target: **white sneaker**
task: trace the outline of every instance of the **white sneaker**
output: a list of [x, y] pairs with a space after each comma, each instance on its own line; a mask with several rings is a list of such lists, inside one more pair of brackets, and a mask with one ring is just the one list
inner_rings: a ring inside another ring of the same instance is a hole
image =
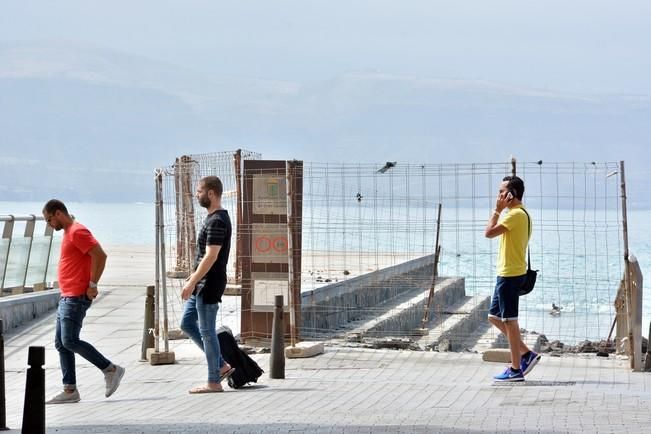
[[109, 397], [116, 391], [120, 384], [122, 378], [125, 372], [125, 368], [115, 365], [115, 370], [110, 372], [106, 372], [105, 375], [106, 389], [105, 396]]
[[80, 394], [76, 388], [73, 392], [63, 391], [52, 398], [45, 403], [47, 404], [57, 404], [76, 403], [80, 401]]

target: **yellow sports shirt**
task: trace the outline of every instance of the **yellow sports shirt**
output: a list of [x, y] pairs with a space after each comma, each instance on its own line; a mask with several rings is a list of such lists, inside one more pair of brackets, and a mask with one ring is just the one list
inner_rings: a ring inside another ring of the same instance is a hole
[[509, 210], [499, 223], [508, 230], [501, 235], [499, 249], [497, 265], [497, 276], [506, 277], [520, 276], [525, 274], [527, 269], [526, 256], [526, 250], [530, 235], [528, 218], [521, 204], [509, 209]]

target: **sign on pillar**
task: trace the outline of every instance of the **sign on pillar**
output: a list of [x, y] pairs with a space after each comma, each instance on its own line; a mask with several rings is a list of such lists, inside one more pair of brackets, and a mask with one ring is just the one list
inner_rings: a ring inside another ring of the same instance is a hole
[[[286, 335], [290, 337], [290, 330], [297, 330], [300, 320], [301, 225], [293, 225], [290, 230], [288, 223], [288, 208], [292, 212], [292, 221], [301, 221], [302, 209], [302, 162], [292, 162], [292, 176], [287, 177], [286, 169], [287, 161], [244, 160], [243, 165], [242, 191], [243, 203], [243, 236], [241, 257], [242, 271], [242, 298], [241, 337], [245, 342], [259, 341], [266, 342], [270, 341], [275, 295], [281, 295], [288, 301], [285, 305], [285, 311], [292, 313], [294, 324], [289, 321], [285, 323]], [[289, 199], [287, 185], [288, 179], [293, 183]], [[294, 278], [289, 278], [290, 269]]]

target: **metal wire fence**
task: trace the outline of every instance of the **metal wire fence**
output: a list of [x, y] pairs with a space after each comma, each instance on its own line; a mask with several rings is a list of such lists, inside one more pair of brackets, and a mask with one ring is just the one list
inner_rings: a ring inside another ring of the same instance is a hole
[[[237, 150], [203, 154], [188, 155], [177, 158], [173, 164], [163, 170], [162, 193], [167, 269], [166, 283], [168, 288], [168, 307], [171, 336], [179, 335], [173, 331], [178, 328], [181, 318], [183, 302], [179, 296], [186, 277], [193, 271], [197, 234], [207, 214], [205, 209], [198, 204], [195, 195], [196, 188], [200, 179], [206, 176], [218, 176], [222, 182], [224, 190], [222, 200], [222, 206], [231, 213], [234, 237], [238, 230], [237, 221], [233, 214], [237, 209], [237, 180], [236, 160], [259, 159], [261, 154], [244, 150]], [[238, 297], [229, 300], [229, 308], [220, 310], [220, 321], [236, 327], [238, 322], [240, 305]], [[227, 269], [228, 279], [231, 284], [236, 281], [236, 261], [230, 260]], [[237, 257], [237, 243], [233, 239], [230, 256], [232, 260]]]
[[[336, 164], [304, 162], [302, 175], [301, 263], [302, 318], [297, 325], [302, 338], [334, 338], [351, 335], [408, 337], [421, 345], [439, 345], [443, 337], [452, 338], [465, 348], [474, 348], [483, 343], [491, 346], [498, 338], [484, 320], [494, 285], [498, 241], [486, 239], [483, 233], [503, 177], [512, 173], [512, 163], [420, 164], [389, 162], [382, 164]], [[568, 344], [607, 338], [615, 315], [614, 303], [624, 270], [623, 254], [620, 164], [615, 162], [561, 163], [539, 161], [518, 163], [516, 172], [525, 182], [524, 203], [534, 221], [530, 247], [533, 268], [541, 270], [534, 292], [520, 299], [520, 326]], [[165, 216], [170, 268], [169, 286], [179, 288], [193, 255], [196, 232], [204, 216], [191, 194], [199, 178], [208, 174], [220, 176], [225, 186], [224, 207], [237, 211], [237, 173], [232, 152], [180, 158], [168, 171], [164, 185]], [[236, 298], [224, 301], [222, 320], [237, 330], [240, 316], [245, 314]], [[439, 238], [441, 250], [437, 281], [433, 276], [438, 204], [442, 207]], [[427, 324], [421, 324], [427, 295], [434, 282], [436, 287]], [[180, 185], [179, 174], [189, 169], [192, 187]], [[235, 284], [236, 251], [232, 249], [229, 274]], [[242, 158], [259, 159], [261, 155], [244, 151]], [[234, 227], [234, 232], [251, 231], [250, 227]]]

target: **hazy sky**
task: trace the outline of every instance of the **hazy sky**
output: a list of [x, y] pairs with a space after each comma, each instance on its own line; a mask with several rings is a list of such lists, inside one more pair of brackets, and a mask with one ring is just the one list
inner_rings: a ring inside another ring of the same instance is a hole
[[220, 2], [212, 0], [165, 1], [161, 0], [98, 1], [82, 0], [37, 1], [3, 0], [0, 6], [0, 42], [65, 42], [94, 45], [146, 56], [210, 74], [301, 81], [323, 80], [351, 71], [372, 71], [432, 78], [482, 79], [509, 84], [574, 92], [651, 94], [651, 4], [648, 0], [628, 1], [536, 1], [514, 0], [492, 1], [463, 1], [309, 0]]

